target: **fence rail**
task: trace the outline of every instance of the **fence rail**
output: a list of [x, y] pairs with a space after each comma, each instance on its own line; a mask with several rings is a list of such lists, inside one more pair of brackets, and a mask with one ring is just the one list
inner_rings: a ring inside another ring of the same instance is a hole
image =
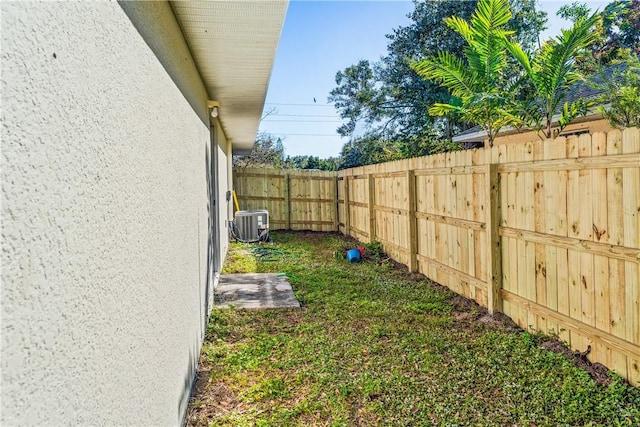
[[264, 168], [235, 168], [234, 173], [234, 185], [240, 205], [243, 210], [261, 209], [268, 209], [270, 217], [270, 228], [275, 229], [311, 230], [318, 231], [338, 231], [337, 202], [337, 174], [333, 172], [311, 172], [281, 170]]
[[574, 349], [584, 351], [590, 346], [589, 360], [604, 364], [636, 385], [640, 385], [640, 129], [630, 129], [509, 145], [416, 158], [350, 169], [338, 172], [289, 173], [270, 170], [235, 171], [235, 184], [246, 208], [267, 208], [277, 228], [306, 229], [324, 231], [337, 230], [365, 241], [378, 240], [394, 259], [494, 311], [503, 312], [524, 328], [556, 333]]

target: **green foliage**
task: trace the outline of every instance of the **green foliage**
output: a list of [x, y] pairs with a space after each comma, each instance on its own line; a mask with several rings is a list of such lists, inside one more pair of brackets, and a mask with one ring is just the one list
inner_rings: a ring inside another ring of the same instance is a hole
[[381, 59], [376, 68], [378, 76], [385, 91], [385, 108], [380, 110], [385, 128], [404, 139], [408, 136], [423, 138], [429, 135], [431, 140], [449, 139], [452, 135], [467, 127], [457, 117], [451, 116], [435, 118], [428, 114], [428, 109], [436, 102], [443, 102], [450, 98], [448, 91], [437, 84], [423, 79], [409, 67], [414, 59], [434, 55], [441, 50], [447, 50], [453, 52], [461, 52], [464, 46], [462, 40], [452, 36], [444, 21], [445, 18], [453, 15], [469, 18], [475, 7], [475, 1], [416, 1], [414, 11], [410, 14], [411, 22], [408, 26], [395, 29], [388, 36], [387, 55]]
[[284, 149], [282, 139], [267, 133], [259, 133], [254, 146], [251, 152], [248, 156], [233, 156], [233, 167], [248, 167], [265, 166], [278, 168], [282, 168], [284, 164]]
[[365, 254], [369, 257], [375, 260], [379, 260], [386, 257], [384, 250], [381, 243], [377, 241], [370, 242], [363, 245], [365, 249]]
[[536, 9], [536, 0], [518, 0], [516, 1], [510, 1], [512, 14], [513, 16], [509, 24], [510, 29], [514, 30], [516, 39], [525, 51], [533, 51], [539, 48], [539, 37], [542, 31], [546, 30], [547, 16], [546, 12], [542, 11]]
[[603, 69], [595, 76], [599, 77], [599, 81], [592, 84], [598, 89], [602, 90], [603, 94], [598, 98], [600, 105], [598, 110], [603, 116], [609, 120], [612, 126], [620, 128], [631, 127], [640, 127], [640, 59], [632, 54], [626, 61], [622, 63], [623, 67], [616, 68], [612, 74], [608, 76]]
[[578, 2], [572, 2], [574, 3], [564, 5], [559, 8], [557, 12], [557, 16], [570, 21], [574, 22], [574, 23], [582, 19], [586, 19], [589, 15], [591, 10], [587, 4]]
[[343, 146], [341, 153], [341, 159], [339, 169], [343, 169], [384, 162], [388, 160], [388, 152], [387, 148], [390, 144], [385, 140], [373, 135], [355, 139]]
[[376, 115], [371, 112], [377, 109], [381, 100], [381, 93], [379, 87], [379, 83], [374, 77], [374, 73], [369, 60], [361, 60], [356, 64], [346, 68], [344, 71], [338, 71], [336, 75], [335, 80], [337, 87], [332, 90], [328, 98], [328, 102], [333, 103], [343, 119], [349, 119], [349, 121], [338, 128], [337, 131], [341, 136], [348, 136], [352, 135], [359, 120], [371, 125], [376, 119]]
[[458, 17], [448, 17], [444, 22], [466, 41], [463, 58], [442, 50], [436, 57], [428, 58], [413, 64], [413, 68], [418, 74], [447, 88], [453, 96], [460, 100], [459, 104], [449, 103], [436, 103], [428, 112], [433, 115], [441, 116], [453, 113], [461, 116], [465, 121], [479, 124], [487, 133], [490, 146], [502, 127], [519, 124], [520, 120], [515, 111], [513, 100], [514, 96], [507, 71], [509, 62], [505, 45], [507, 38], [514, 33], [505, 27], [512, 17], [508, 0], [480, 0], [470, 22]]
[[310, 156], [307, 155], [303, 156], [292, 156], [294, 157], [287, 156], [285, 163], [285, 168], [290, 169], [306, 169], [330, 171], [334, 171], [338, 169], [340, 159], [337, 157], [331, 157], [327, 159], [323, 159], [316, 156]]
[[233, 163], [233, 167], [263, 167], [293, 169], [309, 169], [330, 171], [334, 171], [338, 169], [340, 159], [334, 157], [326, 159], [319, 158], [318, 156], [287, 156], [285, 159], [285, 152], [283, 146], [282, 139], [267, 133], [259, 133], [252, 151], [249, 156], [234, 156]]
[[507, 40], [506, 45], [513, 56], [520, 64], [531, 87], [529, 98], [521, 101], [521, 109], [524, 114], [524, 122], [542, 137], [549, 138], [554, 137], [553, 126], [555, 120], [554, 115], [559, 114], [558, 125], [555, 132], [559, 132], [578, 116], [585, 113], [590, 105], [584, 100], [578, 100], [571, 102], [563, 102], [569, 93], [572, 85], [582, 79], [583, 75], [579, 70], [576, 63], [576, 57], [580, 51], [594, 42], [598, 38], [594, 28], [600, 19], [598, 13], [588, 17], [578, 19], [570, 29], [561, 31], [561, 35], [544, 43], [540, 50], [530, 59], [528, 54], [516, 43]]
[[602, 41], [596, 44], [592, 54], [604, 65], [613, 63], [621, 54], [625, 50], [629, 51], [633, 54], [640, 55], [640, 0], [624, 0], [610, 2], [601, 13], [602, 18], [603, 36]]
[[[595, 27], [593, 33], [596, 39], [577, 56], [576, 61], [580, 69], [590, 72], [599, 67], [613, 64], [622, 56], [629, 52], [636, 55], [640, 55], [640, 0], [620, 0], [609, 3], [601, 12], [596, 12], [602, 18]], [[575, 2], [569, 5], [562, 6], [558, 11], [557, 15], [574, 23], [587, 18], [591, 12], [587, 3]]]
[[410, 136], [400, 139], [389, 139], [380, 137], [374, 134], [369, 134], [351, 141], [343, 146], [339, 163], [338, 168], [343, 169], [421, 156], [450, 151], [454, 151], [462, 148], [460, 144], [454, 143], [447, 139], [438, 139], [434, 137], [426, 136]]
[[448, 93], [437, 85], [421, 80], [409, 67], [410, 59], [419, 56], [425, 56], [424, 52], [436, 52], [440, 49], [462, 50], [462, 43], [454, 38], [446, 37], [446, 27], [442, 21], [446, 17], [455, 13], [469, 16], [476, 2], [440, 1], [415, 1], [415, 9], [410, 16], [412, 22], [409, 26], [396, 28], [388, 35], [389, 43], [387, 48], [388, 54], [375, 63], [364, 60], [337, 73], [336, 78], [337, 87], [330, 93], [329, 102], [334, 102], [342, 118], [349, 118], [348, 124], [337, 129], [341, 134], [360, 138], [353, 132], [358, 130], [366, 135], [372, 135], [377, 139], [403, 139], [407, 137], [422, 137], [427, 135], [448, 136], [440, 134], [440, 130], [452, 129], [451, 125], [441, 127], [428, 115], [427, 110], [435, 102], [449, 97]]

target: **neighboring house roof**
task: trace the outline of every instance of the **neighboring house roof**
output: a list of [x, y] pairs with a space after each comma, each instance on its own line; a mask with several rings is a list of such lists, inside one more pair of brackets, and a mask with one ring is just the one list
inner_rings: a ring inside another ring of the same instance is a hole
[[216, 101], [220, 104], [218, 118], [226, 137], [232, 144], [234, 154], [248, 154], [253, 147], [262, 113], [272, 69], [288, 5], [288, 0], [255, 1], [244, 0], [188, 1], [121, 1], [120, 5], [205, 125], [210, 123], [208, 101]]
[[[581, 98], [586, 99], [594, 99], [603, 93], [602, 89], [596, 88], [585, 81], [579, 81], [572, 86], [567, 95], [561, 102], [555, 112], [554, 119], [558, 118], [565, 102], [573, 102]], [[475, 126], [458, 134], [451, 139], [455, 142], [481, 142], [487, 137], [487, 133], [479, 126]], [[614, 74], [622, 71], [626, 68], [626, 64], [622, 63], [605, 68], [604, 72], [606, 79], [610, 79]], [[518, 133], [519, 131], [509, 126], [500, 131], [499, 136]], [[594, 110], [593, 110], [580, 120], [584, 122], [585, 118], [589, 119], [595, 116], [599, 118], [602, 116]], [[603, 83], [602, 76], [597, 75], [593, 79], [595, 83]]]

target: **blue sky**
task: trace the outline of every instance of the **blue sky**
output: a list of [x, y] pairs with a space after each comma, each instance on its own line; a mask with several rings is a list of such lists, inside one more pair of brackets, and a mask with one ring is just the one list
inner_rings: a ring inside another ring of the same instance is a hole
[[[407, 16], [413, 9], [413, 3], [408, 1], [314, 1], [291, 0], [289, 6], [269, 86], [264, 112], [274, 111], [261, 121], [260, 130], [282, 137], [286, 155], [312, 155], [322, 157], [337, 156], [347, 139], [341, 137], [334, 131], [340, 124], [340, 119], [333, 106], [327, 103], [328, 94], [335, 86], [335, 76], [336, 72], [356, 63], [361, 59], [376, 61], [386, 53], [387, 40], [385, 35], [391, 33], [393, 29], [411, 23]], [[573, 1], [562, 1], [538, 0], [541, 7], [548, 12], [550, 28], [543, 35], [543, 39], [556, 35], [561, 27], [567, 27], [566, 23], [554, 15], [559, 7]], [[591, 7], [601, 9], [609, 2], [586, 0]]]

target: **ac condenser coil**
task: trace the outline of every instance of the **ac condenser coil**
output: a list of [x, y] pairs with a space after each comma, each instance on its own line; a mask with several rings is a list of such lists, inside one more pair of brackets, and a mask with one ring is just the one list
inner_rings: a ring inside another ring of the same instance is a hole
[[234, 229], [235, 227], [235, 236], [240, 242], [250, 243], [268, 240], [269, 220], [269, 215], [267, 210], [256, 210], [252, 211], [237, 211], [235, 214]]

